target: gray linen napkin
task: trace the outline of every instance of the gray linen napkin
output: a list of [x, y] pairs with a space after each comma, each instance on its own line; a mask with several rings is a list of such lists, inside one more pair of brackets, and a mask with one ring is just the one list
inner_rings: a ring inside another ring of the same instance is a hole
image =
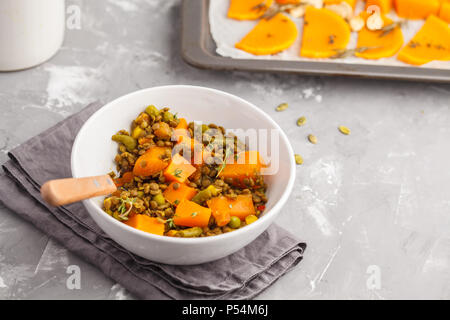
[[41, 199], [39, 191], [40, 187], [46, 180], [70, 177], [70, 154], [74, 138], [85, 121], [97, 110], [101, 107], [101, 103], [94, 103], [8, 153], [10, 160], [3, 165], [5, 173], [0, 175], [0, 199], [4, 205], [24, 218], [69, 249], [100, 269], [109, 277], [140, 298], [147, 299], [248, 299], [253, 298], [302, 260], [306, 244], [302, 243], [286, 231], [275, 225], [270, 228], [249, 245], [232, 255], [213, 262], [194, 266], [173, 266], [156, 263], [130, 253], [106, 235], [90, 217], [80, 202], [56, 209], [49, 206]]

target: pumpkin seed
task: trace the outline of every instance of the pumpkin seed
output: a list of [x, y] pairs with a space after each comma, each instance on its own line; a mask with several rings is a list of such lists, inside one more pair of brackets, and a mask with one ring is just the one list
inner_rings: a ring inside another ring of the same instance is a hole
[[277, 112], [280, 112], [285, 110], [289, 107], [288, 103], [283, 103], [279, 105], [276, 109]]
[[297, 121], [297, 126], [303, 126], [306, 122], [306, 118], [304, 116], [300, 117]]
[[341, 133], [345, 135], [350, 135], [351, 132], [350, 129], [344, 126], [339, 126], [338, 128]]
[[303, 163], [303, 159], [300, 155], [296, 154], [295, 155], [295, 160], [297, 165], [302, 165]]
[[316, 136], [315, 136], [311, 134], [308, 136], [308, 140], [313, 144], [317, 144], [317, 140]]

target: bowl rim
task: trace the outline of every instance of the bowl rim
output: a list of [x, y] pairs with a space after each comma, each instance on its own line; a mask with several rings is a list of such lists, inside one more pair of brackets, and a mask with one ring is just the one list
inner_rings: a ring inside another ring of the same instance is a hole
[[156, 235], [142, 231], [127, 225], [115, 219], [106, 213], [94, 203], [93, 199], [89, 199], [82, 201], [84, 206], [89, 213], [92, 214], [88, 207], [92, 207], [98, 215], [103, 215], [109, 221], [124, 231], [128, 231], [138, 236], [158, 241], [170, 243], [195, 244], [220, 240], [238, 236], [253, 229], [256, 229], [273, 215], [276, 215], [285, 204], [292, 191], [296, 175], [296, 169], [294, 161], [294, 152], [287, 136], [278, 124], [266, 113], [255, 105], [248, 101], [235, 95], [216, 89], [202, 86], [184, 85], [165, 85], [141, 89], [119, 97], [107, 103], [89, 117], [78, 132], [73, 144], [71, 154], [71, 173], [74, 178], [84, 177], [78, 173], [74, 159], [80, 144], [82, 133], [85, 129], [105, 112], [111, 106], [127, 100], [132, 96], [149, 92], [165, 89], [188, 89], [205, 91], [213, 94], [225, 96], [236, 100], [240, 103], [244, 104], [267, 120], [273, 127], [279, 131], [281, 139], [286, 143], [289, 155], [288, 157], [290, 165], [289, 179], [285, 189], [280, 198], [275, 204], [274, 207], [267, 212], [259, 219], [253, 223], [235, 231], [213, 236], [194, 238], [184, 238]]

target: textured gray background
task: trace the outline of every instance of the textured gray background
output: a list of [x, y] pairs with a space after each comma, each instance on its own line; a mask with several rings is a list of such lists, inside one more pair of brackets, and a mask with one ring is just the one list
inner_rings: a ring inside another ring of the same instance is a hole
[[[238, 95], [256, 104], [274, 118], [287, 133], [295, 151], [304, 157], [306, 163], [298, 168], [295, 189], [277, 222], [309, 243], [304, 261], [262, 294], [259, 298], [292, 299], [366, 298], [371, 299], [414, 298], [450, 299], [450, 85], [314, 77], [236, 72], [220, 72], [199, 70], [185, 64], [180, 57], [180, 0], [67, 0], [68, 4], [79, 4], [82, 14], [82, 30], [68, 30], [63, 48], [52, 60], [36, 68], [21, 72], [0, 74], [0, 164], [7, 160], [7, 151], [80, 109], [91, 101], [99, 99], [106, 102], [137, 89], [168, 84], [188, 84], [209, 86]], [[132, 297], [118, 285], [0, 205], [0, 299], [79, 299], [126, 299]], [[81, 290], [66, 289], [68, 265], [78, 265], [81, 269]], [[380, 288], [370, 287], [372, 270], [380, 272]], [[290, 102], [290, 109], [277, 114], [273, 109], [283, 101]], [[309, 121], [304, 128], [295, 127], [295, 119], [304, 114]], [[353, 129], [351, 136], [342, 136], [336, 128], [343, 124]], [[313, 132], [318, 138], [318, 145], [308, 144], [306, 136]]]

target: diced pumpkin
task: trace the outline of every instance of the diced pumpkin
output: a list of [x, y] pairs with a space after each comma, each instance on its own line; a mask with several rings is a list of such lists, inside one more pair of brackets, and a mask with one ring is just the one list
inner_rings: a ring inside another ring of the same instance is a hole
[[278, 53], [292, 46], [298, 35], [298, 31], [294, 22], [284, 14], [279, 13], [270, 19], [263, 19], [239, 42], [235, 46], [239, 49], [255, 55], [269, 55]]
[[216, 197], [209, 200], [207, 202], [208, 207], [210, 208], [213, 216], [217, 225], [217, 226], [221, 227], [227, 225], [230, 221], [231, 216], [230, 214], [230, 210], [228, 198], [227, 198], [223, 196], [219, 196], [221, 197]]
[[178, 148], [182, 148], [179, 150], [189, 151], [189, 149], [192, 153], [194, 146], [195, 140], [192, 138], [186, 135], [180, 135], [178, 141], [177, 146], [178, 144]]
[[382, 14], [386, 14], [390, 12], [392, 10], [393, 6], [393, 0], [367, 0], [366, 3], [366, 9], [370, 7], [371, 6], [378, 6], [380, 9], [380, 13]]
[[194, 202], [186, 200], [184, 200], [177, 206], [173, 220], [174, 223], [179, 226], [192, 227], [207, 227], [211, 216], [211, 209], [201, 206]]
[[170, 126], [165, 122], [159, 122], [159, 128], [155, 130], [154, 129], [154, 134], [158, 137], [162, 139], [167, 139], [171, 137], [172, 135], [172, 130]]
[[[365, 27], [358, 33], [357, 47], [373, 47], [373, 49], [366, 50], [362, 52], [356, 52], [355, 55], [356, 56], [367, 59], [378, 59], [383, 58], [390, 57], [396, 54], [401, 48], [404, 42], [403, 35], [401, 28], [399, 27], [394, 28], [392, 31], [382, 36], [383, 32], [380, 30], [376, 31], [372, 31]], [[394, 22], [386, 16], [381, 16], [384, 21], [384, 25], [387, 26]]]
[[185, 118], [180, 118], [179, 121], [178, 126], [177, 124], [176, 129], [183, 129], [187, 130], [188, 128], [188, 124]]
[[194, 173], [196, 169], [191, 163], [182, 156], [176, 153], [173, 157], [168, 167], [165, 169], [164, 174], [165, 178], [169, 181], [176, 181], [180, 183], [184, 183], [188, 177]]
[[441, 6], [439, 13], [439, 16], [440, 18], [448, 23], [450, 23], [450, 0], [443, 0]]
[[187, 136], [180, 136], [178, 144], [176, 146], [176, 151], [180, 153], [183, 149], [183, 154], [185, 158], [191, 157], [191, 164], [197, 167], [203, 164], [206, 158], [210, 156], [212, 152], [208, 152], [203, 145], [194, 139]]
[[[170, 203], [176, 206], [184, 200], [190, 200], [197, 194], [197, 190], [194, 188], [188, 187], [186, 184], [177, 182], [172, 182], [168, 187], [163, 193], [164, 198]], [[174, 187], [175, 183], [176, 185], [177, 183], [178, 187], [176, 190]]]
[[338, 51], [346, 48], [349, 42], [351, 33], [349, 25], [342, 17], [328, 9], [317, 9], [311, 6], [308, 6], [305, 13], [302, 43], [300, 55], [304, 57], [315, 58], [327, 58], [335, 55]]
[[220, 172], [219, 176], [228, 179], [232, 179], [234, 184], [240, 186], [245, 186], [244, 179], [254, 178], [261, 173], [262, 168], [266, 167], [258, 151], [246, 151], [239, 154], [236, 160], [232, 157], [226, 160], [226, 164], [222, 171]]
[[134, 176], [139, 176], [146, 177], [151, 176], [165, 169], [169, 165], [168, 161], [163, 160], [163, 157], [166, 155], [167, 149], [170, 153], [170, 148], [160, 147], [155, 147], [151, 148], [144, 154], [138, 158], [134, 166], [133, 170]]
[[242, 220], [244, 220], [248, 215], [252, 215], [256, 213], [254, 206], [252, 196], [251, 194], [247, 194], [243, 195], [238, 195], [236, 199], [232, 200], [224, 196], [216, 197], [211, 199], [207, 201], [208, 206], [212, 211], [212, 215], [213, 215], [218, 226], [223, 226], [227, 224], [230, 220], [230, 216], [235, 216]]
[[189, 136], [188, 125], [187, 121], [183, 118], [181, 118], [180, 120], [179, 118], [179, 123], [175, 128], [173, 132], [173, 136], [176, 138], [172, 138], [172, 141], [176, 141], [178, 142], [182, 139], [180, 138], [184, 136], [188, 137]]
[[115, 182], [116, 187], [120, 187], [124, 185], [126, 183], [132, 182], [134, 178], [134, 176], [133, 172], [127, 172], [123, 174], [122, 177], [114, 179], [114, 184]]
[[440, 0], [395, 0], [395, 6], [397, 14], [400, 17], [410, 19], [425, 19], [431, 15], [437, 15], [439, 11], [440, 5]]
[[447, 23], [433, 15], [428, 17], [425, 23], [419, 31], [408, 44], [399, 52], [398, 59], [404, 62], [414, 65], [421, 65], [435, 60], [450, 61], [450, 29]]
[[[255, 20], [259, 18], [266, 12], [267, 8], [271, 6], [274, 0], [231, 0], [228, 12], [228, 17], [232, 19], [241, 20]], [[266, 7], [263, 7], [264, 3]]]
[[324, 0], [324, 5], [339, 4], [342, 2], [346, 2], [353, 8], [355, 8], [357, 0]]
[[132, 214], [126, 222], [125, 220], [125, 224], [132, 227], [145, 232], [158, 235], [163, 235], [165, 230], [165, 224], [160, 222], [157, 218], [150, 217], [146, 215], [142, 214]]
[[179, 143], [182, 139], [184, 137], [189, 137], [189, 132], [187, 130], [183, 129], [176, 129], [176, 127], [173, 131], [173, 135], [171, 141]]

